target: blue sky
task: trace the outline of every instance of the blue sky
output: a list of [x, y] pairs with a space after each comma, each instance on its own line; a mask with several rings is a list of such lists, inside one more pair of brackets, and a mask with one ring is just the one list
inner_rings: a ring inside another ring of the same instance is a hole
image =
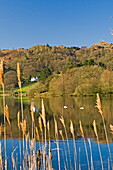
[[102, 41], [109, 42], [113, 42], [113, 37], [110, 33], [110, 27], [113, 28], [113, 19], [109, 17], [113, 16], [113, 0], [0, 0], [0, 48], [3, 49], [24, 48], [28, 48], [37, 44], [46, 44], [53, 45], [78, 46], [80, 47], [85, 45], [90, 46], [95, 43]]

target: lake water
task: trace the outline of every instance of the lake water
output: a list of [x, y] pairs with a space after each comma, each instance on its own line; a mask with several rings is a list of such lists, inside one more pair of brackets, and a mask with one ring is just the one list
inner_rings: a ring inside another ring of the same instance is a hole
[[[50, 131], [46, 135], [46, 143], [44, 142], [45, 132], [43, 134], [39, 128], [39, 117], [41, 114], [41, 106], [42, 98], [31, 98], [23, 97], [23, 111], [24, 115], [23, 119], [25, 119], [27, 123], [27, 127], [26, 134], [30, 133], [29, 134], [29, 138], [26, 144], [26, 138], [22, 139], [23, 135], [22, 130], [18, 128], [17, 114], [19, 110], [21, 115], [21, 101], [19, 97], [7, 97], [5, 102], [8, 106], [10, 115], [11, 124], [6, 123], [6, 153], [4, 153], [4, 129], [3, 127], [4, 123], [3, 104], [3, 100], [1, 96], [0, 101], [0, 122], [2, 126], [1, 129], [1, 141], [3, 161], [5, 156], [7, 157], [8, 169], [20, 169], [20, 166], [23, 166], [23, 160], [25, 157], [25, 152], [27, 156], [30, 152], [29, 146], [31, 145], [32, 138], [36, 137], [33, 128], [34, 130], [36, 126], [39, 130], [39, 135], [40, 139], [35, 140], [35, 152], [39, 151], [39, 149], [47, 154], [47, 157], [51, 148], [52, 157], [51, 162], [53, 169], [86, 169], [102, 169], [102, 164], [104, 169], [112, 169], [113, 155], [113, 134], [110, 133], [110, 124], [113, 124], [113, 97], [101, 97], [103, 111], [109, 144], [106, 144], [105, 130], [103, 125], [102, 118], [96, 107], [95, 108], [96, 97], [55, 97], [43, 98], [45, 108], [46, 116], [46, 122], [49, 122]], [[94, 132], [92, 124], [94, 120], [96, 121], [97, 129], [99, 140], [99, 146], [97, 140]], [[31, 102], [35, 111], [34, 113], [35, 121], [33, 124], [31, 117], [30, 108]], [[70, 130], [70, 119], [73, 123], [74, 129], [74, 141]], [[80, 128], [79, 121], [81, 121], [83, 127], [85, 138], [82, 138]], [[65, 123], [65, 129], [59, 118], [62, 116]], [[55, 131], [55, 119], [57, 124], [58, 135]], [[99, 148], [101, 152], [102, 157], [102, 161], [101, 163]], [[63, 136], [59, 133], [60, 130], [62, 130]], [[28, 168], [27, 164], [26, 164], [23, 169]], [[42, 166], [39, 168], [44, 169]], [[20, 121], [22, 118], [20, 115]], [[13, 164], [11, 163], [13, 159]]]

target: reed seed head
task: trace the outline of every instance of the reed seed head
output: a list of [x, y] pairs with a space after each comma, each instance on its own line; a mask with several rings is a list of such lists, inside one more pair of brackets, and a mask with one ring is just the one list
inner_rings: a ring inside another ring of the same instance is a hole
[[41, 116], [43, 121], [44, 127], [46, 127], [46, 121], [45, 110], [44, 103], [42, 99], [42, 112]]
[[98, 136], [96, 125], [96, 121], [94, 119], [93, 124], [94, 132], [96, 136], [97, 138]]
[[38, 120], [39, 120], [39, 125], [41, 132], [43, 131], [42, 127], [42, 123], [41, 118], [40, 116]]
[[82, 138], [84, 138], [84, 133], [81, 121], [79, 121], [81, 134]]
[[18, 62], [17, 65], [17, 72], [18, 84], [18, 85], [21, 90], [21, 85], [20, 72], [20, 66]]
[[8, 123], [10, 126], [10, 124], [9, 111], [8, 106], [6, 104], [4, 111], [5, 111], [5, 115]]
[[4, 80], [3, 76], [4, 72], [4, 67], [3, 60], [1, 60], [0, 67], [0, 83], [2, 86], [3, 89], [4, 87]]
[[61, 115], [61, 118], [59, 118], [65, 129], [65, 124], [64, 119]]
[[25, 134], [26, 130], [26, 126], [27, 128], [26, 124], [26, 120], [24, 118], [24, 121], [20, 123], [23, 133]]
[[70, 131], [72, 134], [73, 136], [74, 134], [74, 129], [72, 121], [70, 119]]
[[20, 112], [18, 111], [17, 115], [18, 127], [20, 130]]
[[55, 135], [58, 136], [58, 128], [56, 119], [54, 117], [55, 129]]
[[61, 136], [63, 141], [64, 141], [64, 138], [62, 130], [59, 130], [59, 132]]
[[35, 127], [36, 135], [38, 141], [39, 139], [39, 132], [37, 127]]
[[50, 125], [48, 120], [47, 124], [47, 128], [49, 132], [50, 130]]
[[110, 124], [110, 128], [112, 135], [113, 133], [113, 125]]
[[101, 115], [102, 117], [103, 115], [102, 107], [100, 99], [98, 92], [97, 95], [96, 106], [94, 107], [97, 107], [99, 111], [99, 112]]
[[34, 107], [33, 103], [31, 103], [30, 110], [31, 110], [31, 114], [32, 122], [34, 122]]
[[29, 133], [27, 133], [26, 135], [25, 133], [26, 143], [28, 141], [29, 137]]

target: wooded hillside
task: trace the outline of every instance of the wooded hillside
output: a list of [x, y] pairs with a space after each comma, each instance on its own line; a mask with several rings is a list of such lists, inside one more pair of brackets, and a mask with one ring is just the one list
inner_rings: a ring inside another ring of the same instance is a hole
[[31, 83], [31, 77], [38, 77], [38, 82], [32, 85], [28, 91], [29, 94], [37, 94], [45, 92], [49, 94], [62, 95], [69, 94], [84, 95], [98, 93], [96, 92], [111, 94], [113, 93], [113, 43], [100, 42], [91, 46], [90, 48], [84, 47], [78, 48], [80, 47], [70, 47], [58, 46], [40, 45], [33, 46], [32, 48], [26, 49], [20, 48], [22, 49], [8, 50], [0, 50], [0, 56], [1, 60], [4, 60], [5, 72], [4, 76], [5, 80], [5, 86], [6, 90], [13, 90], [17, 88], [16, 65], [18, 61], [20, 63], [21, 73], [21, 77], [23, 85], [24, 86], [29, 83]]

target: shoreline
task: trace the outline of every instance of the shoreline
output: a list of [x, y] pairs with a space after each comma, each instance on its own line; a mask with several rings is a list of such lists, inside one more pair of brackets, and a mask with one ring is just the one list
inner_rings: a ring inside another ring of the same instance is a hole
[[[87, 94], [83, 95], [79, 95], [69, 94], [63, 95], [59, 95], [55, 94], [57, 95], [47, 94], [39, 94], [35, 95], [37, 94], [33, 95], [29, 95], [26, 93], [22, 93], [22, 98], [23, 97], [27, 97], [25, 96], [30, 97], [95, 97], [96, 95], [97, 94], [92, 94], [88, 95], [90, 94], [86, 95]], [[1, 98], [3, 96], [7, 96], [20, 97], [21, 95], [20, 93], [16, 94], [13, 94], [8, 93], [4, 94], [0, 94]], [[100, 96], [107, 97], [113, 97], [113, 94], [99, 94]]]

